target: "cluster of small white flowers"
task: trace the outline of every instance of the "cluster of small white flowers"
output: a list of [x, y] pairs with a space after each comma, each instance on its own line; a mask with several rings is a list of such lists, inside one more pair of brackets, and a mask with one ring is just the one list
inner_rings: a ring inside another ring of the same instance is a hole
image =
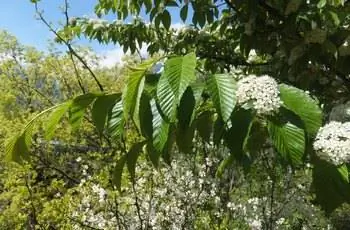
[[347, 102], [343, 104], [340, 104], [334, 107], [333, 108], [330, 113], [329, 118], [329, 120], [334, 121], [339, 121], [341, 122], [350, 121], [350, 101]]
[[236, 94], [238, 104], [243, 105], [252, 103], [253, 107], [258, 114], [265, 115], [270, 115], [278, 110], [282, 103], [279, 96], [279, 91], [277, 82], [271, 77], [264, 75], [259, 77], [254, 75], [249, 75], [238, 82], [237, 86], [238, 86]]
[[331, 122], [320, 128], [317, 134], [315, 141], [313, 145], [314, 149], [319, 157], [335, 165], [340, 165], [350, 160], [350, 122], [343, 123], [335, 121], [331, 121]]
[[264, 203], [266, 200], [266, 198], [262, 198], [254, 197], [244, 201], [237, 204], [236, 204], [232, 202], [228, 202], [227, 204], [227, 208], [232, 212], [233, 212], [234, 217], [239, 218], [243, 218], [244, 222], [253, 230], [259, 230], [263, 229], [263, 218], [262, 213], [263, 215], [262, 209], [265, 208], [269, 208], [264, 206]]
[[185, 223], [195, 218], [195, 214], [192, 210], [193, 210], [208, 202], [212, 202], [216, 205], [220, 205], [220, 198], [217, 194], [218, 190], [218, 185], [214, 178], [208, 175], [208, 169], [218, 163], [217, 159], [209, 157], [205, 159], [205, 164], [196, 164], [195, 171], [193, 168], [193, 164], [184, 159], [180, 159], [172, 162], [172, 168], [164, 167], [158, 172], [153, 173], [158, 185], [154, 192], [153, 199], [153, 215], [151, 216], [151, 220], [152, 229], [182, 229]]
[[[228, 209], [236, 219], [243, 218], [243, 220], [251, 230], [260, 230], [264, 229], [264, 215], [270, 215], [271, 213], [270, 208], [267, 197], [253, 197], [246, 200], [239, 200], [237, 204], [231, 201], [226, 204]], [[286, 223], [286, 219], [282, 217], [274, 221], [276, 229]]]
[[[72, 219], [78, 219], [83, 223], [89, 226], [100, 229], [112, 229], [116, 228], [116, 218], [113, 212], [105, 211], [104, 207], [105, 205], [105, 201], [107, 198], [107, 191], [98, 184], [88, 183], [80, 186], [79, 192], [81, 193], [82, 199], [74, 209], [72, 213]], [[79, 229], [84, 229], [79, 225], [74, 225], [73, 228], [78, 230]], [[72, 200], [72, 204], [76, 204], [76, 200]]]

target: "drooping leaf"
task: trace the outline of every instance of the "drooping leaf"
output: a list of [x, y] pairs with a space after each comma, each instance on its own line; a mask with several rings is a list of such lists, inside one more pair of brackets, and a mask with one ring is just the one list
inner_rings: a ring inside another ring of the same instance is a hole
[[143, 90], [145, 78], [144, 77], [148, 70], [152, 67], [154, 63], [153, 59], [150, 60], [134, 68], [129, 67], [130, 73], [128, 77], [128, 80], [126, 88], [123, 93], [122, 98], [123, 96], [123, 109], [125, 120], [129, 120], [128, 119], [130, 115], [132, 117], [137, 128], [140, 129], [139, 118], [139, 104], [140, 100]]
[[164, 27], [168, 30], [169, 30], [171, 23], [171, 16], [168, 10], [164, 10], [162, 14], [162, 23]]
[[158, 108], [155, 101], [153, 100], [152, 99], [151, 104], [153, 118], [152, 122], [153, 128], [153, 144], [155, 148], [158, 152], [162, 152], [163, 149], [167, 141], [168, 134], [169, 128], [169, 123], [166, 122], [162, 117], [158, 110]]
[[54, 133], [59, 122], [67, 111], [68, 111], [71, 105], [72, 101], [68, 101], [59, 105], [54, 109], [52, 111], [48, 118], [46, 123], [44, 127], [45, 133], [45, 138], [47, 139], [51, 139], [54, 134]]
[[181, 20], [184, 22], [186, 21], [188, 13], [188, 4], [185, 5], [181, 8], [180, 15]]
[[280, 92], [280, 96], [284, 106], [291, 111], [298, 115], [303, 122], [308, 133], [312, 135], [316, 133], [322, 124], [322, 111], [318, 105], [317, 101], [311, 98], [311, 96], [299, 89], [294, 87], [285, 85], [286, 84], [281, 84], [279, 88]]
[[218, 75], [214, 75], [209, 78], [208, 87], [210, 91], [212, 99], [217, 109], [224, 121], [225, 122], [229, 119], [235, 106], [236, 102], [236, 98], [235, 94], [236, 90], [236, 83], [232, 77], [233, 76], [231, 76], [227, 74], [216, 74]]
[[108, 115], [108, 113], [113, 105], [115, 104], [116, 100], [117, 100], [122, 96], [119, 94], [112, 94], [108, 95], [104, 95], [97, 98], [94, 103], [92, 109], [92, 119], [97, 129], [100, 133], [102, 133], [105, 126]]
[[121, 188], [122, 176], [123, 171], [126, 161], [127, 160], [126, 155], [123, 155], [117, 162], [113, 170], [112, 177], [112, 182], [115, 187], [121, 192]]
[[169, 166], [171, 163], [171, 154], [173, 150], [173, 148], [175, 141], [176, 137], [175, 136], [175, 128], [172, 126], [170, 126], [169, 129], [167, 141], [163, 149], [163, 153], [162, 151], [161, 156], [165, 163], [167, 163]]
[[195, 81], [196, 57], [194, 53], [191, 53], [181, 57], [175, 57], [167, 60], [165, 64], [164, 71], [161, 76], [157, 88], [157, 95], [160, 108], [163, 113], [170, 121], [174, 121], [176, 118], [176, 109], [179, 104], [183, 94], [188, 86]]
[[176, 142], [178, 147], [180, 151], [186, 153], [190, 153], [192, 150], [195, 127], [196, 126], [192, 123], [192, 119], [196, 104], [194, 93], [191, 87], [188, 87], [182, 97], [178, 109], [178, 120], [176, 132]]
[[220, 116], [216, 116], [214, 124], [213, 137], [213, 142], [216, 146], [220, 144], [221, 144], [221, 142], [225, 133], [225, 124], [221, 117]]
[[12, 138], [11, 138], [6, 145], [6, 160], [8, 161], [12, 161], [21, 164], [24, 162], [22, 161], [28, 161], [29, 159], [29, 149], [31, 144], [31, 140], [29, 142], [29, 136], [31, 138], [30, 133], [25, 132], [20, 135]]
[[253, 116], [249, 110], [240, 109], [232, 113], [230, 120], [230, 126], [227, 131], [224, 132], [223, 137], [226, 145], [230, 150], [237, 160], [242, 161], [244, 157], [244, 144], [246, 139], [249, 134], [249, 130], [254, 117]]
[[15, 136], [9, 140], [6, 144], [5, 148], [6, 160], [16, 162], [20, 164], [23, 163], [24, 160], [28, 161], [29, 159], [29, 150], [31, 146], [32, 142], [32, 138], [34, 126], [35, 126], [36, 122], [40, 121], [41, 118], [49, 112], [61, 106], [61, 104], [49, 108], [43, 111], [38, 114], [27, 123], [25, 127], [21, 132], [21, 133]]
[[184, 93], [181, 99], [178, 109], [178, 124], [180, 127], [185, 129], [190, 126], [190, 125], [192, 121], [192, 116], [194, 112], [196, 104], [196, 103], [193, 90], [191, 89], [193, 88], [188, 87]]
[[130, 149], [127, 154], [127, 167], [130, 174], [132, 180], [134, 180], [135, 176], [135, 173], [136, 163], [139, 156], [142, 151], [142, 149], [145, 143], [145, 141], [141, 141], [143, 142], [138, 142], [134, 144], [133, 145]]
[[273, 144], [278, 152], [282, 157], [283, 159], [288, 161], [295, 165], [299, 165], [302, 163], [305, 150], [305, 135], [304, 130], [300, 128], [289, 122], [285, 123], [279, 123], [275, 121], [269, 121], [268, 126], [268, 131]]
[[337, 167], [324, 161], [318, 160], [314, 163], [313, 174], [313, 186], [315, 190], [316, 197], [316, 201], [327, 213], [331, 213], [335, 209], [345, 202], [350, 202], [350, 187], [348, 175], [348, 170], [345, 164]]
[[210, 111], [205, 111], [199, 115], [196, 122], [196, 126], [197, 128], [198, 134], [204, 141], [208, 143], [210, 142], [214, 127], [214, 114]]
[[69, 122], [71, 125], [73, 130], [77, 129], [79, 126], [85, 114], [86, 109], [92, 104], [95, 99], [96, 99], [97, 95], [92, 93], [88, 93], [88, 94], [81, 95], [73, 99], [70, 107], [69, 114]]
[[114, 104], [114, 105], [110, 111], [108, 116], [107, 127], [108, 133], [114, 138], [120, 137], [123, 135], [124, 131], [124, 126], [125, 122], [123, 112], [123, 104], [122, 100], [121, 100]]
[[143, 93], [140, 100], [140, 105], [139, 114], [140, 126], [141, 134], [146, 138], [149, 140], [152, 140], [153, 138], [153, 127], [152, 123], [153, 117], [152, 111], [150, 103], [151, 98], [145, 93]]
[[224, 172], [227, 167], [233, 163], [234, 159], [234, 155], [232, 154], [228, 156], [228, 157], [221, 161], [220, 165], [219, 165], [217, 170], [216, 173], [216, 177], [219, 177], [220, 178]]
[[152, 141], [148, 141], [146, 146], [147, 154], [154, 167], [158, 168], [160, 156], [161, 156], [161, 152], [157, 151], [154, 146]]

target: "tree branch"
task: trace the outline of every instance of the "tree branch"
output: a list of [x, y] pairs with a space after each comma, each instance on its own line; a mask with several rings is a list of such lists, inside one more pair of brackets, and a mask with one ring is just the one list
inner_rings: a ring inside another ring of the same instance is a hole
[[[71, 54], [75, 56], [83, 65], [88, 71], [93, 78], [96, 83], [101, 91], [104, 91], [102, 84], [99, 81], [97, 77], [92, 70], [88, 65], [86, 61], [74, 50], [70, 42], [66, 40], [54, 29], [52, 27], [46, 20], [43, 16], [43, 14], [39, 11], [38, 4], [36, 3], [34, 3], [36, 12], [39, 17], [39, 18], [48, 28], [52, 33], [54, 33], [57, 38], [60, 41], [65, 44]], [[65, 13], [67, 19], [68, 16], [67, 11]], [[68, 7], [67, 5], [66, 10]]]

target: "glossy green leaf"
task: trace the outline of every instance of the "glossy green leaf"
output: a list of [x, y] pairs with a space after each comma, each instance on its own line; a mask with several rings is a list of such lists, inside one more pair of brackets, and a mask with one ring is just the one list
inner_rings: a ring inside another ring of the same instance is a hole
[[168, 30], [169, 30], [171, 23], [171, 16], [168, 10], [164, 10], [164, 12], [162, 14], [162, 23], [164, 27]]
[[89, 93], [77, 97], [72, 100], [72, 103], [70, 107], [69, 114], [69, 122], [71, 125], [73, 130], [77, 129], [79, 126], [85, 114], [86, 109], [91, 105], [96, 98], [98, 96], [95, 94]]
[[130, 73], [128, 77], [128, 80], [126, 88], [123, 92], [123, 107], [125, 120], [128, 120], [129, 116], [131, 116], [137, 128], [140, 129], [139, 118], [139, 106], [140, 100], [143, 90], [145, 78], [144, 77], [147, 72], [152, 67], [154, 63], [153, 59], [141, 64], [135, 68], [130, 68]]
[[341, 205], [341, 204], [350, 202], [350, 187], [348, 175], [348, 170], [346, 165], [340, 166], [337, 167], [324, 161], [318, 160], [314, 163], [313, 174], [313, 186], [315, 191], [316, 197], [316, 201], [327, 213], [331, 213], [335, 209]]
[[145, 143], [145, 141], [141, 142], [138, 142], [134, 144], [133, 145], [130, 149], [127, 154], [127, 167], [130, 174], [132, 180], [134, 180], [135, 176], [135, 173], [136, 163], [139, 156], [142, 151], [143, 147]]
[[120, 137], [123, 135], [124, 131], [124, 127], [125, 121], [123, 113], [123, 103], [121, 99], [120, 101], [115, 104], [110, 111], [108, 116], [107, 127], [108, 133], [114, 138]]
[[235, 111], [230, 118], [230, 122], [228, 130], [225, 131], [223, 135], [224, 140], [226, 145], [227, 146], [238, 161], [242, 161], [244, 157], [244, 144], [246, 139], [249, 134], [250, 127], [253, 120], [253, 116], [249, 110], [240, 109], [236, 111]]
[[121, 188], [122, 176], [123, 170], [127, 160], [126, 155], [124, 155], [118, 160], [113, 170], [112, 177], [112, 182], [115, 187], [121, 192]]
[[28, 161], [30, 159], [29, 154], [29, 150], [31, 146], [32, 142], [32, 140], [33, 130], [36, 123], [37, 122], [45, 115], [53, 110], [54, 110], [61, 106], [61, 104], [49, 108], [43, 111], [38, 114], [28, 122], [24, 129], [23, 129], [19, 135], [15, 136], [8, 141], [5, 146], [5, 157], [7, 161], [12, 161], [16, 162], [20, 164], [24, 161]]
[[280, 155], [281, 155], [283, 159], [290, 162], [294, 165], [299, 165], [303, 162], [303, 158], [305, 150], [305, 135], [304, 130], [296, 126], [291, 123], [278, 123], [274, 121], [269, 121], [268, 126], [268, 131], [273, 144]]
[[110, 109], [121, 96], [120, 94], [112, 94], [108, 95], [104, 95], [97, 98], [94, 103], [92, 109], [92, 119], [98, 131], [101, 133], [103, 132]]
[[194, 136], [195, 126], [192, 122], [192, 118], [195, 111], [196, 102], [194, 93], [191, 87], [188, 87], [182, 97], [178, 109], [178, 120], [176, 132], [176, 142], [180, 152], [188, 153], [192, 152], [193, 140]]
[[52, 111], [48, 117], [46, 122], [44, 126], [45, 134], [45, 138], [47, 139], [51, 139], [54, 134], [54, 133], [59, 122], [67, 111], [68, 111], [72, 103], [73, 102], [69, 101], [59, 105], [54, 109]]
[[183, 22], [185, 22], [187, 18], [188, 12], [188, 4], [187, 4], [183, 6], [180, 11], [180, 17]]
[[214, 127], [214, 114], [210, 111], [205, 111], [199, 115], [196, 121], [196, 125], [198, 133], [198, 134], [204, 141], [208, 143], [210, 142]]
[[159, 104], [162, 112], [170, 121], [174, 121], [176, 118], [176, 110], [182, 96], [188, 86], [196, 79], [195, 75], [196, 61], [196, 57], [194, 53], [191, 53], [181, 57], [175, 57], [170, 59], [166, 61], [163, 74], [161, 76], [157, 88], [157, 95]]
[[318, 105], [318, 102], [311, 98], [311, 96], [299, 89], [292, 86], [288, 86], [282, 83], [279, 87], [281, 100], [283, 101], [283, 106], [296, 114], [303, 122], [308, 133], [313, 135], [317, 132], [319, 128], [322, 124], [322, 111]]
[[230, 75], [226, 74], [218, 74], [210, 77], [208, 81], [208, 87], [210, 91], [212, 99], [217, 110], [220, 114], [225, 122], [229, 119], [236, 104], [236, 83], [234, 79]]
[[139, 116], [141, 133], [143, 136], [149, 140], [152, 140], [153, 136], [153, 127], [152, 123], [153, 117], [152, 111], [150, 103], [151, 98], [147, 94], [143, 93], [141, 97], [140, 103]]
[[153, 99], [151, 102], [151, 106], [153, 118], [152, 122], [153, 128], [153, 145], [157, 151], [161, 153], [163, 150], [168, 138], [169, 127], [169, 123], [166, 122], [162, 117], [158, 110], [158, 108], [155, 101]]

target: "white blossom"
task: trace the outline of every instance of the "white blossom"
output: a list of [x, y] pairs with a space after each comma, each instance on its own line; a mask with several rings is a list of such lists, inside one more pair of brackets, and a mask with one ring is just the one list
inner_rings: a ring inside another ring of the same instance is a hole
[[264, 115], [268, 115], [272, 114], [278, 110], [282, 103], [279, 96], [279, 91], [277, 82], [272, 78], [266, 75], [258, 77], [254, 75], [249, 75], [238, 82], [238, 86], [236, 94], [238, 104], [242, 105], [242, 106], [251, 104], [258, 114]]
[[350, 160], [350, 122], [343, 123], [335, 121], [332, 121], [321, 128], [320, 128], [318, 132], [313, 146], [317, 154], [320, 158], [325, 160], [335, 165], [340, 165]]

